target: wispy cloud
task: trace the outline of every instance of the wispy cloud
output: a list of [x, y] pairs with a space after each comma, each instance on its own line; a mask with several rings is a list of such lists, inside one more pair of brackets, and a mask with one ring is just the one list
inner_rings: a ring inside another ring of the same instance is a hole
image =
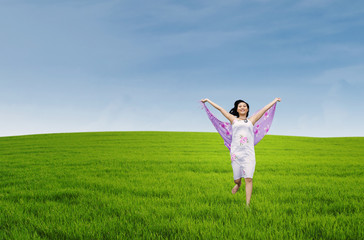
[[364, 64], [362, 65], [357, 65], [344, 67], [340, 67], [323, 71], [322, 74], [311, 80], [313, 83], [320, 84], [333, 84], [333, 85], [335, 89], [339, 88], [335, 85], [341, 82], [345, 82], [351, 86], [356, 87], [364, 87]]

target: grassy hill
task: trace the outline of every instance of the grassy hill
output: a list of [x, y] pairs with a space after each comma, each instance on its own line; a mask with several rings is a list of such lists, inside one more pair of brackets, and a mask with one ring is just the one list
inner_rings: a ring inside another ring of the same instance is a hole
[[275, 136], [266, 136], [256, 147], [257, 164], [254, 176], [251, 208], [246, 210], [244, 187], [234, 196], [230, 191], [234, 185], [228, 150], [217, 133], [142, 132], [105, 132], [97, 133], [46, 134], [0, 138], [0, 239], [129, 239], [133, 238], [178, 239], [184, 238], [223, 239], [364, 239], [364, 138], [318, 138]]

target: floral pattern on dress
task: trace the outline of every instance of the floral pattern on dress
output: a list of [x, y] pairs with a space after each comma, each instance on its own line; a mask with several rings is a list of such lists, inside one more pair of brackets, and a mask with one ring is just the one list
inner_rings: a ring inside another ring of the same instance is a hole
[[241, 135], [240, 136], [240, 145], [245, 145], [243, 144], [249, 143], [248, 138]]
[[236, 160], [237, 158], [238, 157], [234, 154], [231, 155], [231, 160], [232, 162]]

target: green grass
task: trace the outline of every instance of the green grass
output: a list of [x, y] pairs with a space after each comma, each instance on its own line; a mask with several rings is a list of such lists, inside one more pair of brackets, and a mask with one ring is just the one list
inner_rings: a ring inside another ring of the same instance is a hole
[[218, 134], [213, 133], [139, 132], [107, 132], [99, 133], [46, 134], [0, 138], [0, 239], [131, 239], [137, 237], [145, 239], [354, 239], [364, 239], [364, 138], [316, 138], [277, 136], [266, 136], [256, 147], [257, 166], [254, 176], [251, 208], [246, 210], [244, 187], [234, 196], [230, 192], [234, 184], [229, 154]]

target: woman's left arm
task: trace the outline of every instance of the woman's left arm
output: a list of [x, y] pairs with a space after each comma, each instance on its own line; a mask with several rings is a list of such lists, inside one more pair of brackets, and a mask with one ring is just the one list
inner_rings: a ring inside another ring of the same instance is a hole
[[275, 98], [272, 102], [267, 105], [254, 115], [250, 118], [249, 119], [252, 123], [254, 126], [256, 122], [262, 117], [264, 113], [274, 105], [277, 101], [280, 102], [281, 100], [281, 98]]

